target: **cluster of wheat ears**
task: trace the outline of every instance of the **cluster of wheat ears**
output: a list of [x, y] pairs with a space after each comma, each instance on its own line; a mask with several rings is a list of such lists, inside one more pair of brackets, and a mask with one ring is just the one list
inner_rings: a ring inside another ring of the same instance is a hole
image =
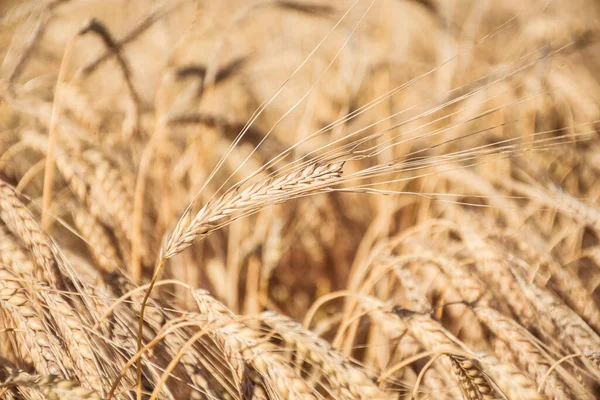
[[256, 0], [33, 0], [0, 1], [0, 398], [5, 399], [563, 399], [600, 399], [600, 5], [594, 0]]

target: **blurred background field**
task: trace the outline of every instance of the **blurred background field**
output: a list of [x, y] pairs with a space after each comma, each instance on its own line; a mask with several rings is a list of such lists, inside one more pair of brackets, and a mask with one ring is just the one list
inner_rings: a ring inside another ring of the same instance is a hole
[[473, 0], [199, 1], [102, 0], [0, 1], [0, 347], [0, 393], [8, 398], [205, 398], [600, 399], [600, 133], [600, 35], [600, 4], [592, 0], [496, 1]]

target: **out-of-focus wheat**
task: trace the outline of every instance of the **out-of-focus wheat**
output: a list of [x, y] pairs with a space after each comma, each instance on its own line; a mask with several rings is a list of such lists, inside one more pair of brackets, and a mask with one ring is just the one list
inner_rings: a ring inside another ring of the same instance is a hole
[[330, 399], [590, 399], [599, 397], [600, 359], [600, 198], [599, 181], [600, 61], [600, 6], [591, 0], [515, 2], [357, 0], [195, 1], [53, 0], [44, 2], [5, 0], [0, 8], [0, 397], [10, 399]]

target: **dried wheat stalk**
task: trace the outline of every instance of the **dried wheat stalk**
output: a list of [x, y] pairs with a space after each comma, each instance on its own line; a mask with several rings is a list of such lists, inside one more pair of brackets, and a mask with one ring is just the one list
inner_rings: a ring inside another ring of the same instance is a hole
[[51, 400], [100, 400], [99, 396], [89, 389], [82, 387], [79, 382], [72, 380], [68, 380], [60, 379], [53, 375], [33, 375], [19, 370], [15, 370], [2, 382], [0, 382], [0, 388], [26, 388], [33, 389], [46, 399]]
[[120, 258], [117, 250], [113, 244], [111, 239], [107, 231], [101, 222], [100, 222], [84, 208], [75, 204], [71, 204], [74, 223], [80, 233], [88, 245], [88, 248], [97, 265], [106, 273], [112, 273], [116, 271], [120, 264], [119, 262]]
[[207, 292], [196, 290], [194, 296], [202, 314], [208, 315], [209, 320], [229, 323], [223, 327], [213, 331], [219, 332], [223, 340], [227, 341], [231, 346], [239, 351], [250, 365], [260, 373], [267, 387], [265, 387], [270, 396], [277, 398], [306, 399], [312, 399], [316, 398], [311, 388], [307, 386], [306, 382], [291, 369], [277, 353], [273, 352], [274, 348], [260, 339], [259, 334], [236, 320], [233, 314], [225, 307], [210, 296]]
[[259, 319], [281, 336], [284, 341], [291, 344], [304, 355], [322, 371], [324, 378], [330, 381], [333, 388], [341, 398], [356, 398], [365, 399], [369, 398], [382, 399], [386, 397], [370, 378], [356, 366], [352, 365], [350, 361], [332, 349], [328, 342], [320, 338], [312, 332], [305, 329], [299, 324], [286, 317], [277, 314], [273, 312], [263, 312]]
[[[17, 281], [14, 275], [5, 268], [0, 268], [0, 307], [9, 325], [15, 330], [13, 344], [14, 351], [21, 356], [22, 360], [30, 359], [36, 370], [42, 373], [65, 377], [69, 377], [72, 373], [72, 367], [58, 340], [54, 335], [45, 317], [37, 305], [36, 300], [31, 298], [29, 294]], [[17, 337], [23, 339], [17, 341]]]
[[[517, 361], [522, 368], [539, 384], [552, 363], [548, 360], [548, 356], [533, 343], [531, 338], [527, 336], [525, 329], [513, 321], [494, 310], [488, 308], [476, 307], [475, 310], [477, 316], [497, 337], [502, 339], [509, 347], [513, 351]], [[560, 377], [552, 375], [547, 378], [545, 382], [544, 391], [547, 395], [559, 399], [568, 399], [573, 398], [572, 390], [576, 390], [582, 396], [586, 397], [586, 390], [576, 383], [574, 389], [561, 378], [566, 377], [563, 373]], [[498, 358], [503, 358], [504, 354], [497, 354]]]
[[76, 310], [72, 308], [70, 304], [57, 293], [53, 293], [49, 286], [42, 284], [39, 288], [39, 297], [47, 306], [50, 314], [55, 322], [61, 337], [67, 344], [67, 350], [71, 357], [76, 367], [77, 375], [83, 383], [97, 393], [102, 393], [103, 389], [103, 375], [104, 371], [98, 366], [96, 355], [97, 350], [90, 337], [86, 328], [89, 329]]
[[460, 381], [460, 385], [463, 392], [463, 396], [468, 400], [473, 400], [496, 399], [500, 398], [495, 388], [491, 385], [490, 380], [484, 373], [482, 367], [474, 360], [458, 355], [450, 355], [448, 356], [451, 361], [454, 373]]
[[311, 164], [303, 169], [276, 179], [266, 179], [258, 182], [241, 191], [238, 187], [229, 191], [224, 195], [207, 204], [192, 219], [191, 210], [186, 211], [171, 234], [163, 250], [163, 256], [168, 259], [179, 253], [196, 241], [206, 236], [223, 224], [234, 219], [238, 215], [246, 215], [261, 209], [269, 205], [278, 203], [300, 195], [322, 191], [328, 186], [334, 183], [341, 175], [344, 162], [323, 165]]
[[55, 287], [60, 288], [64, 288], [62, 275], [57, 260], [54, 255], [52, 242], [42, 230], [26, 207], [19, 199], [15, 190], [4, 181], [0, 181], [0, 217], [5, 223], [8, 229], [21, 239], [33, 256], [37, 267], [37, 275], [41, 280], [49, 282]]

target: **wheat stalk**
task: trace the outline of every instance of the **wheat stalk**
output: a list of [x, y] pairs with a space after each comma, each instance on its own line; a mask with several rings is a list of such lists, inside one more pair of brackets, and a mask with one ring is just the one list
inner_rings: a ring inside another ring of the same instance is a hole
[[236, 188], [207, 204], [192, 218], [190, 209], [185, 213], [173, 230], [162, 252], [164, 258], [170, 258], [182, 251], [198, 240], [208, 235], [220, 226], [242, 215], [253, 213], [270, 205], [282, 202], [294, 197], [322, 191], [335, 182], [341, 175], [344, 162], [321, 165], [311, 164], [302, 169], [276, 179], [269, 178], [256, 183], [243, 190]]
[[[551, 366], [548, 356], [533, 343], [531, 338], [527, 335], [525, 330], [515, 322], [492, 309], [486, 308], [476, 307], [475, 310], [477, 316], [498, 337], [504, 341], [514, 353], [518, 362], [526, 372], [540, 385], [545, 374]], [[561, 377], [551, 375], [545, 381], [543, 392], [555, 398], [567, 399], [572, 398], [571, 387], [573, 382], [568, 386], [561, 378], [565, 376], [563, 373]], [[585, 396], [586, 391], [575, 382], [575, 388], [581, 395]], [[505, 355], [497, 354], [500, 359]]]
[[307, 399], [316, 398], [312, 389], [307, 386], [306, 382], [294, 372], [274, 350], [269, 344], [259, 340], [257, 333], [248, 327], [236, 321], [234, 315], [223, 305], [214, 299], [205, 291], [195, 290], [193, 294], [201, 313], [206, 314], [211, 321], [229, 322], [223, 327], [216, 330], [221, 334], [222, 339], [228, 341], [230, 345], [241, 353], [246, 361], [261, 374], [267, 386], [267, 392], [276, 398]]
[[277, 314], [273, 312], [265, 312], [260, 315], [259, 319], [281, 336], [284, 341], [294, 345], [299, 353], [303, 354], [323, 372], [324, 378], [330, 381], [337, 394], [342, 398], [356, 398], [365, 399], [369, 398], [382, 399], [386, 397], [367, 375], [356, 366], [352, 365], [350, 361], [332, 349], [328, 342], [320, 338], [312, 332], [305, 329], [299, 324], [286, 317]]
[[492, 385], [489, 378], [483, 373], [483, 368], [475, 361], [459, 355], [448, 355], [452, 365], [452, 370], [459, 380], [465, 399], [470, 400], [499, 399], [497, 391]]
[[36, 264], [36, 274], [43, 280], [52, 283], [53, 287], [63, 288], [63, 278], [57, 260], [54, 255], [52, 242], [41, 229], [23, 203], [19, 199], [16, 191], [4, 181], [0, 181], [0, 217], [6, 224], [8, 229], [21, 239], [33, 256]]
[[77, 381], [60, 379], [53, 375], [34, 375], [19, 370], [10, 372], [12, 373], [2, 382], [0, 382], [0, 388], [26, 388], [33, 389], [45, 398], [51, 400], [100, 400], [100, 397], [92, 391], [83, 387]]
[[22, 340], [13, 340], [13, 349], [20, 355], [22, 360], [30, 359], [37, 370], [45, 374], [67, 377], [71, 374], [72, 368], [58, 340], [52, 332], [46, 319], [35, 302], [19, 284], [14, 275], [4, 268], [0, 268], [0, 306], [10, 326], [15, 329], [17, 334]]

